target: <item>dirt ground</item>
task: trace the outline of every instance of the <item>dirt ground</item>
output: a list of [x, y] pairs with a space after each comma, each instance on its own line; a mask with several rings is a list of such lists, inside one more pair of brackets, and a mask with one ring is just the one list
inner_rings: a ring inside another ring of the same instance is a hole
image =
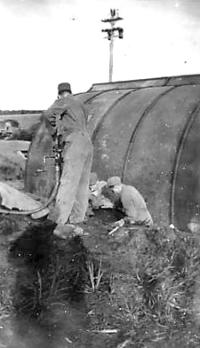
[[118, 219], [117, 213], [109, 210], [100, 210], [83, 225], [86, 235], [62, 240], [53, 235], [54, 224], [49, 221], [34, 222], [28, 218], [1, 215], [0, 226], [0, 259], [0, 307], [0, 347], [15, 348], [34, 348], [38, 347], [59, 348], [69, 347], [76, 348], [127, 348], [138, 347], [153, 348], [200, 347], [200, 327], [200, 266], [199, 236], [157, 226], [151, 229], [139, 227], [134, 229], [129, 227], [124, 228], [109, 236], [112, 222]]

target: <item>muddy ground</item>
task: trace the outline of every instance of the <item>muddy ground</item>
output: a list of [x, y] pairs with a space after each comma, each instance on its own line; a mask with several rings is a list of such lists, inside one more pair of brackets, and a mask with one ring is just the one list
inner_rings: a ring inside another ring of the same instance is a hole
[[82, 237], [75, 237], [63, 240], [53, 236], [53, 223], [49, 221], [34, 222], [28, 218], [17, 216], [10, 217], [1, 215], [0, 228], [0, 246], [1, 250], [0, 279], [0, 347], [15, 348], [34, 348], [38, 347], [59, 348], [69, 347], [76, 348], [119, 348], [142, 347], [151, 348], [200, 347], [200, 265], [199, 236], [158, 226], [151, 229], [139, 227], [134, 229], [124, 228], [110, 236], [109, 232], [111, 223], [120, 217], [115, 212], [108, 210], [100, 210], [83, 225], [86, 234]]

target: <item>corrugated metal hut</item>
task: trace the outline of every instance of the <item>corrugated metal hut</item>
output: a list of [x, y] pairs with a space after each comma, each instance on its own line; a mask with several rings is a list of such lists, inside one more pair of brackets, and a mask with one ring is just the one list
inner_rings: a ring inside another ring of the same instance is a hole
[[172, 223], [180, 229], [186, 229], [189, 221], [195, 214], [199, 215], [200, 193], [200, 81], [200, 75], [169, 77], [132, 81], [94, 84], [88, 92], [77, 95], [77, 98], [84, 102], [89, 112], [88, 128], [94, 144], [94, 158], [93, 169], [102, 180], [114, 175], [119, 175], [124, 182], [136, 186], [147, 200], [149, 208], [156, 223], [168, 224]]

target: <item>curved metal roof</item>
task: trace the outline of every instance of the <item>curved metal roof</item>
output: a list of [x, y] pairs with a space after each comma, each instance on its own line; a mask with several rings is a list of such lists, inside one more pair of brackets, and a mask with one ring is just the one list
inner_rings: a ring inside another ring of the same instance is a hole
[[120, 175], [124, 182], [135, 185], [147, 199], [150, 210], [156, 222], [173, 223], [184, 229], [191, 217], [199, 212], [200, 188], [196, 172], [200, 162], [199, 154], [193, 149], [199, 146], [200, 136], [199, 122], [200, 92], [200, 74], [191, 76], [166, 77], [162, 78], [99, 84], [94, 84], [88, 92], [77, 97], [83, 99], [89, 112], [89, 118], [88, 129], [92, 137], [94, 145], [94, 159], [93, 168], [98, 174], [100, 178], [105, 179], [113, 175]]

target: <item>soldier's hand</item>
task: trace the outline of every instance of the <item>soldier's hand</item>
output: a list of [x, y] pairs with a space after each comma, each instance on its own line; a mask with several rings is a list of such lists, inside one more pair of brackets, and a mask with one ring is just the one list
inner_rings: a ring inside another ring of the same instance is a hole
[[56, 125], [56, 113], [51, 113], [48, 118], [49, 121], [52, 126], [55, 127]]
[[46, 112], [45, 110], [42, 114], [43, 117], [47, 120], [48, 120], [48, 121], [54, 128], [56, 125], [56, 113], [55, 111], [51, 111], [51, 112], [47, 110]]
[[124, 219], [121, 219], [112, 224], [113, 227], [122, 227], [125, 223]]

